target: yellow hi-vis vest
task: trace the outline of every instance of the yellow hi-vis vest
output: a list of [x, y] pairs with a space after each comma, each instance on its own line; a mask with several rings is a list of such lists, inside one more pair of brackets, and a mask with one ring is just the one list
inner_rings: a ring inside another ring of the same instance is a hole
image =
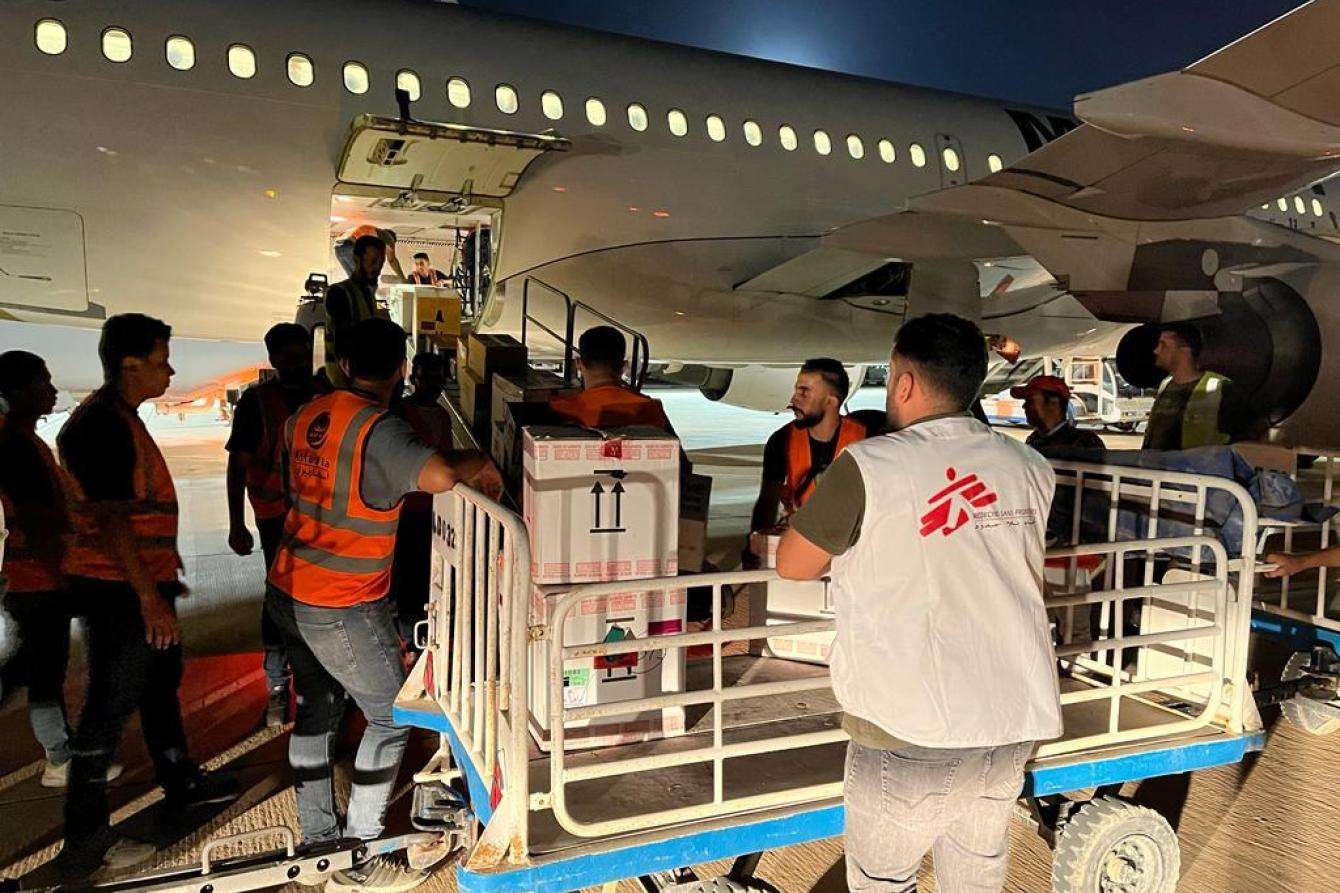
[[[1180, 449], [1186, 449], [1214, 445], [1225, 445], [1230, 443], [1230, 436], [1219, 429], [1219, 413], [1225, 384], [1232, 382], [1229, 378], [1214, 372], [1207, 371], [1202, 374], [1186, 404], [1182, 419]], [[1171, 376], [1164, 380], [1159, 389], [1160, 396], [1171, 380]]]

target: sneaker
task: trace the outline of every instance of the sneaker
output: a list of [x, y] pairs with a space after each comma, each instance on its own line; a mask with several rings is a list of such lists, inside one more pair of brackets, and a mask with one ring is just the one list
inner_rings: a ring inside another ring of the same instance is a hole
[[[68, 788], [70, 768], [73, 760], [66, 760], [65, 762], [57, 764], [47, 761], [40, 780], [41, 786], [48, 788]], [[111, 782], [122, 774], [124, 768], [119, 764], [113, 763], [108, 767], [105, 778], [106, 782]]]
[[380, 893], [393, 893], [410, 890], [424, 883], [428, 877], [427, 871], [411, 869], [405, 859], [393, 853], [374, 857], [348, 869], [334, 872], [326, 884], [326, 891], [345, 893], [358, 893], [376, 891]]
[[150, 844], [120, 837], [109, 828], [103, 828], [90, 839], [77, 846], [73, 846], [67, 841], [54, 861], [54, 866], [61, 877], [67, 880], [84, 879], [105, 868], [115, 871], [133, 866], [149, 859], [157, 852], [157, 848]]
[[267, 705], [263, 721], [265, 726], [270, 728], [282, 726], [287, 722], [290, 702], [289, 687], [285, 686], [273, 688], [269, 691]]

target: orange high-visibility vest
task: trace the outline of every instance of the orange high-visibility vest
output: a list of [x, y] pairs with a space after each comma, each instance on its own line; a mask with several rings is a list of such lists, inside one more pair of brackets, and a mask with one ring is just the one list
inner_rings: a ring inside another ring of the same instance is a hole
[[556, 396], [551, 399], [549, 405], [559, 415], [572, 422], [593, 428], [647, 425], [665, 430], [669, 425], [661, 403], [622, 385], [610, 384], [586, 389], [577, 393]]
[[[33, 549], [22, 529], [13, 522], [20, 509], [7, 494], [0, 490], [0, 507], [10, 526], [4, 546], [3, 572], [8, 580], [8, 588], [11, 593], [50, 592], [61, 588], [63, 580], [59, 561], [54, 559], [51, 553], [43, 555]], [[58, 465], [49, 447], [39, 437], [25, 433], [16, 435], [28, 437], [39, 455], [57, 499], [64, 505], [68, 488], [63, 471]]]
[[[781, 495], [783, 507], [789, 516], [808, 500], [814, 489], [816, 475], [812, 474], [812, 461], [809, 431], [792, 423], [788, 441], [787, 460], [787, 472]], [[833, 460], [850, 445], [865, 438], [867, 433], [864, 425], [844, 415], [840, 420]]]
[[388, 412], [377, 401], [348, 390], [338, 390], [315, 399], [294, 414], [286, 425], [285, 446], [289, 508], [280, 547], [268, 577], [269, 583], [299, 602], [326, 607], [344, 607], [379, 599], [388, 593], [401, 503], [386, 511], [370, 507], [360, 497], [367, 441], [375, 424]]
[[171, 474], [161, 452], [139, 416], [124, 404], [113, 390], [105, 389], [93, 393], [71, 414], [71, 424], [91, 406], [101, 403], [112, 405], [125, 422], [132, 436], [135, 458], [132, 476], [133, 500], [88, 502], [77, 479], [69, 475], [74, 538], [65, 560], [65, 571], [71, 575], [129, 583], [127, 574], [104, 541], [102, 526], [107, 513], [116, 513], [115, 523], [126, 523], [135, 539], [139, 558], [151, 580], [159, 583], [176, 581], [183, 565], [177, 547], [179, 509]]
[[257, 520], [266, 520], [283, 516], [287, 509], [287, 494], [285, 489], [279, 452], [285, 425], [291, 413], [282, 395], [280, 382], [273, 380], [255, 386], [262, 426], [262, 434], [256, 450], [251, 456], [246, 475], [247, 494]]

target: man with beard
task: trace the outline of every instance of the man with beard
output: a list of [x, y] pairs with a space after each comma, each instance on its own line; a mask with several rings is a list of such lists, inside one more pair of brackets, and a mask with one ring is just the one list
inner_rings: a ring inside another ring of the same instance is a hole
[[850, 390], [849, 376], [840, 362], [829, 357], [806, 360], [799, 373], [788, 409], [794, 413], [796, 420], [772, 434], [765, 447], [762, 486], [752, 514], [752, 531], [767, 530], [777, 525], [779, 507], [787, 518], [807, 501], [817, 479], [844, 449], [867, 436], [866, 426], [840, 412]]

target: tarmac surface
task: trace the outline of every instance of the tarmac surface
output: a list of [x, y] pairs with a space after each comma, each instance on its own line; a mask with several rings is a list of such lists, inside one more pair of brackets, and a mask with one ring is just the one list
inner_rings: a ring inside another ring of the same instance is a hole
[[[163, 418], [153, 424], [176, 478], [184, 510], [183, 550], [193, 594], [181, 611], [189, 664], [181, 696], [193, 753], [202, 762], [236, 771], [245, 786], [242, 799], [220, 811], [194, 813], [187, 822], [159, 828], [158, 796], [136, 723], [127, 729], [121, 753], [127, 772], [111, 787], [116, 819], [126, 833], [160, 843], [158, 856], [135, 870], [183, 863], [197, 857], [201, 843], [209, 837], [282, 825], [297, 828], [285, 754], [286, 730], [256, 730], [265, 703], [257, 634], [262, 572], [259, 558], [239, 559], [227, 551], [223, 478], [225, 426], [192, 416], [185, 424]], [[1182, 893], [1318, 892], [1340, 889], [1340, 735], [1314, 738], [1267, 715], [1271, 731], [1266, 751], [1237, 766], [1132, 785], [1124, 793], [1158, 808], [1175, 823], [1182, 845]], [[757, 487], [763, 440], [787, 419], [708, 403], [693, 392], [659, 393], [698, 470], [714, 477], [710, 556], [722, 568], [734, 565]], [[29, 733], [21, 694], [0, 709], [0, 877], [13, 878], [38, 869], [57, 852], [60, 836], [62, 793], [38, 786], [42, 754]], [[769, 852], [757, 873], [784, 893], [845, 890], [840, 839]], [[1013, 825], [1013, 852], [1008, 891], [1050, 891], [1050, 850], [1022, 816]], [[1252, 660], [1267, 680], [1277, 674], [1284, 652], [1260, 641]], [[430, 755], [434, 742], [420, 735], [410, 747], [402, 772], [402, 784]], [[76, 652], [67, 684], [73, 717], [81, 699], [82, 658]], [[454, 890], [453, 871], [439, 871], [422, 890]], [[862, 392], [858, 407], [880, 406], [883, 392]], [[392, 815], [405, 815], [408, 797], [392, 805]], [[702, 877], [723, 871], [727, 866], [699, 866]], [[922, 889], [936, 890], [928, 864]], [[1116, 437], [1110, 446], [1130, 446], [1132, 438]], [[340, 778], [349, 767], [347, 746]], [[641, 889], [629, 881], [622, 890]]]

